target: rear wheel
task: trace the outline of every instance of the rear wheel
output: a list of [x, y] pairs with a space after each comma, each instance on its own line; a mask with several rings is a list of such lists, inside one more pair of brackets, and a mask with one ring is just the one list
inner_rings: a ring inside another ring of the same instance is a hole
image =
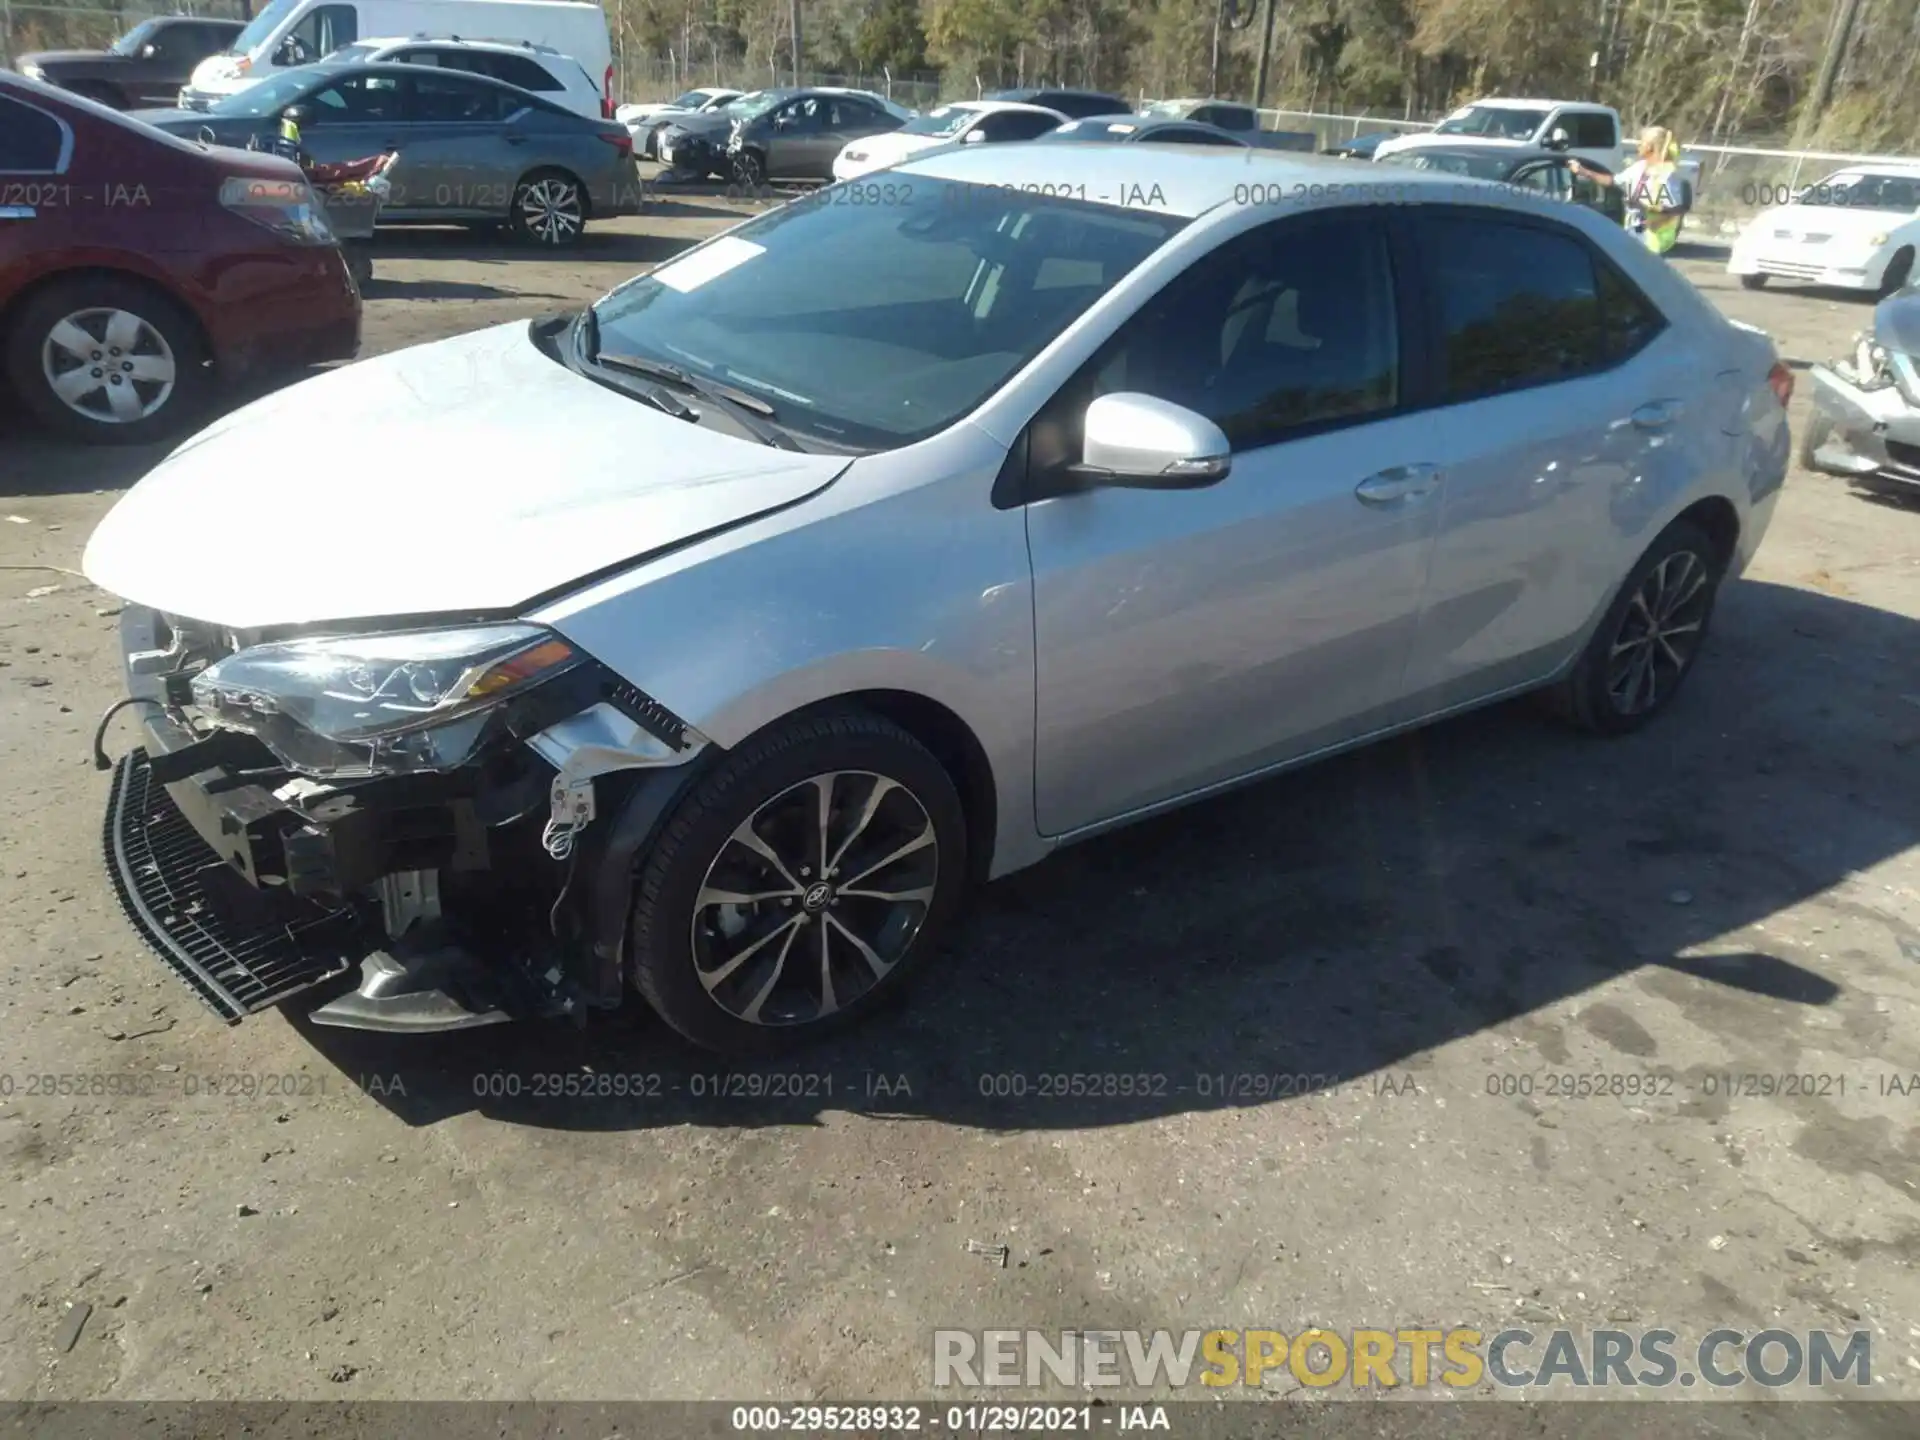
[[1768, 277], [1763, 273], [1741, 275], [1739, 279], [1742, 287], [1749, 290], [1759, 290], [1766, 285]]
[[579, 181], [559, 170], [541, 170], [519, 181], [512, 200], [510, 222], [516, 235], [523, 240], [548, 248], [562, 248], [577, 243], [583, 234], [586, 215], [585, 191]]
[[1641, 728], [1671, 703], [1693, 666], [1710, 621], [1723, 563], [1713, 540], [1697, 526], [1681, 520], [1664, 531], [1635, 566], [1572, 672], [1546, 694], [1551, 707], [1567, 722], [1600, 734], [1621, 735]]
[[55, 283], [25, 302], [5, 340], [5, 367], [10, 383], [21, 400], [49, 429], [90, 443], [137, 444], [159, 439], [186, 423], [200, 407], [209, 390], [205, 348], [197, 328], [175, 301], [142, 283], [114, 276], [85, 276]]
[[863, 712], [851, 711], [786, 723], [728, 756], [675, 809], [639, 875], [630, 934], [634, 984], [669, 1025], [695, 1043], [727, 1053], [764, 1053], [806, 1043], [861, 1016], [895, 993], [958, 905], [967, 868], [967, 825], [954, 782], [935, 757], [899, 726]]

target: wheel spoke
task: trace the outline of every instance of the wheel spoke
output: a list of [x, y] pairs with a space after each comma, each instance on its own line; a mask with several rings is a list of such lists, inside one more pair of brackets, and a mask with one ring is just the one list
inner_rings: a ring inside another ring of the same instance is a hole
[[782, 859], [772, 848], [752, 827], [752, 820], [758, 813], [736, 831], [732, 838], [772, 865], [781, 878], [797, 893], [804, 889]]
[[83, 366], [63, 373], [51, 380], [51, 388], [58, 397], [70, 405], [76, 405], [103, 386], [104, 381], [94, 376], [90, 368]]
[[815, 855], [816, 876], [824, 878], [828, 868], [828, 857], [830, 853], [830, 829], [835, 782], [838, 777], [837, 772], [815, 777], [811, 783], [815, 793], [815, 802], [817, 830], [817, 849]]
[[145, 326], [140, 317], [124, 310], [117, 310], [112, 313], [105, 330], [105, 342], [108, 347], [117, 349], [124, 355], [131, 353], [138, 344]]
[[[804, 917], [796, 914], [748, 945], [715, 969], [698, 973], [703, 984], [710, 993], [733, 974], [749, 959], [782, 933], [790, 935], [797, 931]], [[784, 960], [785, 946], [780, 959]]]
[[173, 383], [176, 375], [175, 367], [170, 358], [160, 355], [137, 355], [124, 360], [121, 372], [126, 379], [154, 383]]
[[88, 360], [101, 343], [69, 318], [58, 322], [48, 334], [48, 341], [59, 350], [77, 360], [84, 361]]
[[914, 853], [934, 843], [933, 831], [930, 822], [919, 834], [879, 861], [849, 879], [842, 888], [842, 894], [849, 887], [855, 886], [909, 854]]
[[110, 384], [106, 386], [109, 409], [115, 420], [125, 423], [137, 419], [144, 413], [145, 407], [141, 397], [130, 382], [123, 381], [118, 384]]
[[1677, 672], [1685, 668], [1686, 661], [1671, 643], [1667, 633], [1662, 633], [1656, 637], [1656, 643], [1658, 647], [1667, 657]]
[[820, 1012], [823, 1016], [839, 1009], [839, 1003], [831, 975], [831, 959], [829, 938], [831, 926], [824, 923], [817, 927], [821, 993]]
[[836, 869], [848, 850], [867, 830], [887, 794], [898, 788], [895, 782], [879, 776], [873, 786], [851, 832], [834, 852], [827, 863], [828, 869]]
[[741, 1017], [752, 1023], [758, 1023], [761, 1010], [780, 979], [799, 927], [793, 925], [782, 927], [786, 932], [786, 938], [775, 960], [771, 974], [743, 1012]]
[[893, 966], [885, 961], [862, 939], [829, 913], [826, 917], [826, 925], [839, 933], [862, 957], [873, 971], [876, 980], [883, 978]]
[[871, 899], [891, 903], [915, 903], [928, 906], [935, 891], [936, 886], [929, 885], [896, 891], [842, 888], [837, 891], [838, 896], [845, 898]]
[[695, 901], [697, 910], [717, 905], [744, 907], [771, 900], [796, 898], [802, 893], [797, 887], [753, 892], [739, 892], [713, 887], [706, 887], [701, 890]]
[[1672, 601], [1663, 609], [1661, 618], [1664, 620], [1679, 611], [1693, 599], [1707, 583], [1707, 577], [1704, 569], [1696, 565], [1691, 565], [1688, 570], [1687, 575], [1682, 587], [1676, 589]]

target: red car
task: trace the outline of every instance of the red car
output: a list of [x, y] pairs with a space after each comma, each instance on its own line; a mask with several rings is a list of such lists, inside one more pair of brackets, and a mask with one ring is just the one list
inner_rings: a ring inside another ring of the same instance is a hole
[[8, 73], [0, 73], [0, 374], [26, 408], [61, 434], [95, 442], [140, 444], [176, 431], [199, 414], [215, 389], [251, 372], [350, 358], [360, 345], [361, 300], [323, 210], [296, 164], [276, 156], [185, 142], [86, 99]]

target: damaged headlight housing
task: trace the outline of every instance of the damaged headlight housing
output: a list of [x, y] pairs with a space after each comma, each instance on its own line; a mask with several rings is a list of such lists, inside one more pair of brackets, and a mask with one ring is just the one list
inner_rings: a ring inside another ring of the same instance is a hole
[[219, 726], [254, 734], [290, 769], [320, 778], [449, 770], [467, 761], [479, 744], [494, 710], [509, 698], [574, 668], [587, 658], [547, 629], [522, 623], [358, 636], [315, 637], [253, 646], [218, 661], [194, 677], [191, 688], [196, 705]]
[[1853, 347], [1849, 355], [1836, 363], [1835, 368], [1848, 381], [1863, 390], [1878, 390], [1893, 385], [1894, 379], [1888, 352], [1867, 332], [1861, 332], [1855, 336]]

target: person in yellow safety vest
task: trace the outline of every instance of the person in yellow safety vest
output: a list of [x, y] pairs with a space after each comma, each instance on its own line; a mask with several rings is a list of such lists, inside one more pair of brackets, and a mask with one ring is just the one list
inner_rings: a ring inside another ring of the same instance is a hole
[[297, 147], [300, 143], [301, 137], [298, 125], [291, 116], [283, 115], [280, 121], [280, 137]]
[[1616, 176], [1572, 161], [1576, 173], [1598, 184], [1617, 186], [1627, 206], [1639, 216], [1644, 243], [1656, 254], [1666, 254], [1676, 243], [1687, 204], [1685, 182], [1679, 170], [1680, 147], [1669, 130], [1660, 126], [1649, 126], [1640, 133], [1637, 160]]

